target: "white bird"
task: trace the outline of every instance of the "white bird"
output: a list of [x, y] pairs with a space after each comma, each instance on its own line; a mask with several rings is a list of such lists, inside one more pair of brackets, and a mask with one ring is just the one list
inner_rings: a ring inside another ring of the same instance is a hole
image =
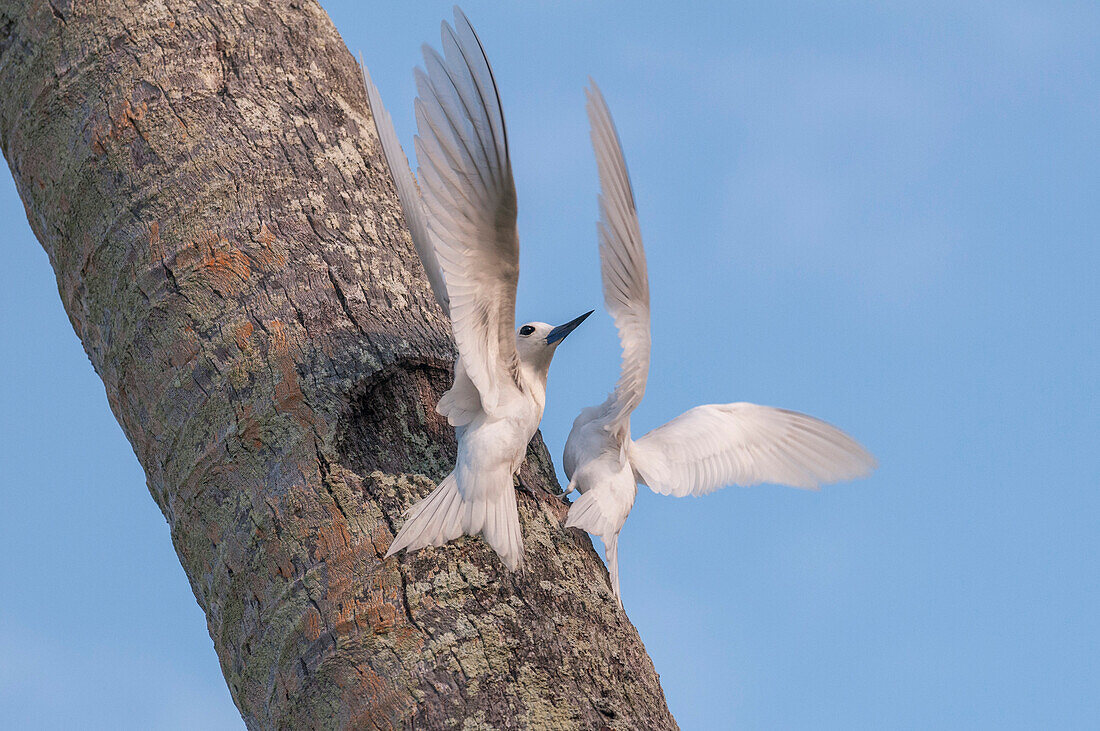
[[518, 262], [517, 205], [504, 121], [496, 84], [479, 38], [461, 11], [455, 7], [455, 27], [442, 23], [443, 56], [425, 44], [423, 50], [427, 72], [416, 69], [418, 96], [415, 102], [418, 135], [415, 140], [420, 186], [412, 174], [389, 117], [364, 66], [364, 79], [375, 122], [414, 244], [424, 266], [437, 301], [450, 317], [458, 351], [453, 386], [440, 399], [436, 409], [456, 428], [458, 447], [456, 467], [431, 494], [411, 507], [387, 554], [444, 544], [463, 535], [482, 535], [510, 570], [523, 566], [523, 545], [512, 479], [543, 416], [548, 368], [558, 344], [592, 312], [557, 327], [534, 321], [514, 330]]
[[849, 436], [820, 420], [792, 411], [747, 403], [715, 404], [695, 407], [634, 441], [630, 432], [630, 415], [642, 399], [646, 386], [650, 354], [650, 312], [646, 263], [632, 189], [615, 127], [603, 96], [592, 80], [590, 89], [586, 89], [587, 105], [601, 188], [598, 236], [605, 304], [616, 325], [622, 350], [621, 373], [614, 392], [601, 405], [584, 409], [575, 420], [564, 450], [564, 468], [569, 480], [566, 495], [576, 489], [582, 494], [570, 507], [565, 527], [578, 527], [603, 538], [613, 591], [621, 607], [616, 542], [634, 502], [639, 482], [664, 495], [703, 495], [727, 485], [751, 485], [766, 482], [805, 488], [866, 475], [875, 467], [874, 458]]

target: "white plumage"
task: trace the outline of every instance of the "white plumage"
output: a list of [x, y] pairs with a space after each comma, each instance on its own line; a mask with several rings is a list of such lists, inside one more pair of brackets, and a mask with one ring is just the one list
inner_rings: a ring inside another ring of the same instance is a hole
[[587, 315], [555, 328], [539, 321], [513, 329], [519, 253], [516, 226], [516, 197], [503, 115], [494, 78], [480, 41], [463, 13], [455, 7], [455, 27], [442, 23], [443, 56], [428, 46], [423, 47], [426, 70], [416, 69], [418, 96], [414, 103], [418, 132], [415, 143], [419, 168], [418, 187], [377, 90], [364, 67], [364, 79], [383, 150], [391, 170], [412, 238], [439, 304], [450, 317], [458, 352], [453, 387], [441, 397], [437, 409], [456, 428], [458, 451], [456, 467], [428, 497], [411, 507], [387, 554], [441, 545], [462, 535], [482, 535], [511, 570], [523, 565], [523, 547], [512, 476], [517, 471], [543, 414], [547, 373], [555, 348]]
[[581, 496], [571, 505], [565, 526], [581, 528], [604, 539], [613, 590], [621, 606], [617, 560], [617, 538], [635, 500], [639, 482], [664, 495], [704, 495], [726, 485], [751, 485], [767, 482], [805, 488], [866, 475], [874, 468], [874, 459], [858, 443], [831, 425], [798, 412], [746, 403], [698, 406], [633, 441], [630, 434], [630, 415], [644, 395], [649, 364], [650, 338], [649, 295], [645, 258], [632, 190], [617, 134], [602, 94], [593, 81], [585, 95], [601, 185], [599, 233], [599, 248], [605, 303], [616, 324], [622, 349], [621, 375], [614, 391], [602, 405], [584, 409], [575, 420], [564, 450], [564, 469], [570, 480], [566, 492], [581, 491]]

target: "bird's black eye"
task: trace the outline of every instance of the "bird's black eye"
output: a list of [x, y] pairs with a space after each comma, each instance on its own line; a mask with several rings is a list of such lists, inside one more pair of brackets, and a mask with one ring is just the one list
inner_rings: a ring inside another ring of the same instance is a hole
[[519, 334], [523, 336], [528, 336], [534, 332], [535, 328], [529, 325], [525, 325], [519, 330]]

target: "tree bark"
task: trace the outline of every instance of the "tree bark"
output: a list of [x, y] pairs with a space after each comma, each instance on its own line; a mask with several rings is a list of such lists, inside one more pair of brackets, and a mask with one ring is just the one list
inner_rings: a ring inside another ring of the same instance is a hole
[[381, 560], [404, 511], [454, 465], [455, 435], [433, 408], [449, 381], [454, 354], [448, 324], [434, 302], [410, 243], [369, 115], [357, 67], [327, 16], [313, 0], [92, 0], [0, 1], [0, 140], [32, 226], [55, 270], [62, 302], [147, 476], [148, 486], [170, 525], [174, 545], [201, 607], [233, 697], [249, 728], [674, 728], [652, 662], [608, 589], [606, 571], [585, 535], [561, 527], [565, 512], [547, 451], [536, 436], [521, 474], [538, 496], [519, 496], [529, 568], [511, 575], [481, 539], [467, 539], [405, 558]]

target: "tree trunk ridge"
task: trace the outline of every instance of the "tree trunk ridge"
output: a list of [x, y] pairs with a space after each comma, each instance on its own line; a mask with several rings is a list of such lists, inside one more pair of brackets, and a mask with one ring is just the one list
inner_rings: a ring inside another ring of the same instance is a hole
[[561, 528], [565, 513], [547, 450], [536, 435], [521, 474], [539, 496], [518, 495], [528, 566], [525, 573], [508, 574], [486, 544], [476, 538], [382, 562], [403, 512], [453, 467], [455, 432], [433, 408], [450, 381], [454, 352], [447, 321], [435, 303], [410, 242], [370, 117], [357, 67], [327, 16], [314, 1], [122, 0], [0, 2], [0, 142], [34, 229], [56, 273], [61, 300], [143, 468], [207, 623], [229, 687], [248, 728], [675, 728], [651, 661], [608, 589], [606, 572], [586, 535]]

